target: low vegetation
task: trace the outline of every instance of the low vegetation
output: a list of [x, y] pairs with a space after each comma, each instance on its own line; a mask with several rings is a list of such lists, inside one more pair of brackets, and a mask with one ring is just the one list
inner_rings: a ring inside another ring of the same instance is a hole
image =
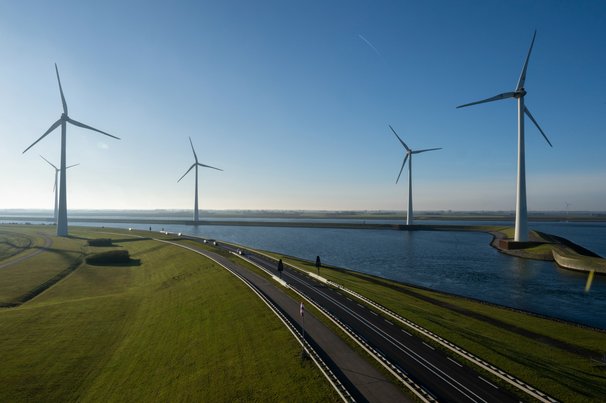
[[[337, 401], [338, 397], [314, 365], [300, 363], [300, 346], [282, 324], [246, 286], [226, 271], [205, 258], [177, 247], [147, 239], [134, 239], [123, 236], [124, 240], [113, 240], [117, 247], [127, 247], [132, 257], [141, 260], [141, 266], [115, 269], [82, 264], [68, 276], [33, 299], [16, 308], [0, 309], [0, 400], [13, 402], [28, 401], [286, 401]], [[100, 235], [97, 231], [70, 228], [71, 239], [52, 237], [51, 250], [61, 248], [68, 257], [75, 251], [86, 254], [91, 252], [86, 240]], [[69, 265], [69, 260], [57, 260], [58, 253], [49, 252], [30, 258], [60, 271]], [[20, 270], [40, 276], [34, 265], [20, 264]]]
[[87, 241], [87, 242], [89, 246], [104, 247], [112, 246], [112, 240], [109, 238], [98, 238], [96, 239], [91, 239]]
[[31, 237], [25, 234], [21, 233], [17, 233], [10, 231], [0, 231], [0, 261], [6, 259], [15, 255], [30, 247], [34, 241]]
[[130, 256], [128, 250], [122, 249], [118, 250], [113, 250], [96, 253], [87, 256], [85, 260], [87, 264], [92, 265], [121, 265], [130, 264], [135, 262]]

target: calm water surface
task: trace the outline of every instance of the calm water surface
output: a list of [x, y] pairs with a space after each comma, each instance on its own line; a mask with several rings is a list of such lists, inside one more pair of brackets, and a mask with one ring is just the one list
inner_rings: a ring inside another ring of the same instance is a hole
[[[587, 275], [558, 268], [554, 263], [521, 259], [502, 254], [489, 246], [490, 234], [470, 232], [410, 231], [269, 227], [199, 226], [163, 225], [164, 230], [228, 241], [260, 249], [270, 250], [311, 260], [320, 255], [324, 263], [447, 292], [470, 297], [583, 324], [606, 329], [606, 279], [602, 276], [596, 276], [589, 294], [584, 292]], [[532, 223], [531, 228], [566, 237], [606, 257], [606, 224], [550, 223]], [[130, 227], [126, 224], [109, 223], [105, 226]], [[129, 225], [138, 229], [148, 229], [149, 225]], [[98, 223], [82, 224], [94, 226], [103, 225]], [[453, 224], [465, 224], [461, 222], [449, 222]]]

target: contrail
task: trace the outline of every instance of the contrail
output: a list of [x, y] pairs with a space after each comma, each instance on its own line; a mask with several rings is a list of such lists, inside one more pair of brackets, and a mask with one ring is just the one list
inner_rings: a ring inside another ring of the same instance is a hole
[[375, 46], [362, 35], [360, 34], [358, 34], [359, 38], [367, 44], [378, 56], [382, 57], [381, 53], [378, 50]]

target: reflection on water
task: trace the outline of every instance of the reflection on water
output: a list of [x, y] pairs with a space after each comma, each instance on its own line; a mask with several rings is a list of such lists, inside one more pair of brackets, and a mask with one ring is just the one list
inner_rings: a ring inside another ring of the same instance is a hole
[[[520, 259], [501, 254], [490, 246], [491, 236], [485, 233], [436, 231], [402, 231], [311, 228], [163, 225], [165, 230], [233, 242], [260, 249], [270, 250], [311, 260], [318, 254], [325, 263], [438, 290], [466, 296], [525, 310], [606, 329], [606, 278], [596, 275], [589, 293], [584, 292], [587, 275], [558, 268], [554, 263]], [[606, 225], [579, 224], [572, 227], [574, 241], [586, 246], [580, 239], [591, 238], [597, 246], [606, 238]], [[567, 237], [555, 223], [532, 226], [543, 231]], [[81, 225], [117, 227], [130, 227], [147, 230], [149, 225], [82, 223]]]

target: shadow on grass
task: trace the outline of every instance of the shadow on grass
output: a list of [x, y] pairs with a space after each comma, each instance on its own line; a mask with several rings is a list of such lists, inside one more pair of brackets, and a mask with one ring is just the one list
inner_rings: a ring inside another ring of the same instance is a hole
[[132, 238], [116, 239], [112, 239], [112, 242], [117, 243], [126, 243], [131, 242], [148, 241], [153, 239], [151, 238], [146, 238]]
[[133, 267], [140, 266], [141, 264], [141, 259], [130, 259], [130, 261], [129, 262], [117, 263], [87, 263], [89, 266], [96, 267], [121, 268], [122, 267]]
[[60, 281], [79, 267], [83, 261], [81, 257], [71, 263], [67, 268], [54, 276], [48, 280], [35, 287], [26, 293], [15, 299], [13, 303], [3, 304], [4, 306], [9, 307], [15, 307], [20, 305], [32, 299], [48, 289]]
[[69, 258], [69, 257], [73, 258], [73, 255], [78, 254], [82, 255], [82, 252], [77, 250], [62, 249], [50, 247], [39, 246], [35, 246], [30, 249], [36, 249], [48, 252], [57, 254], [63, 257]]

